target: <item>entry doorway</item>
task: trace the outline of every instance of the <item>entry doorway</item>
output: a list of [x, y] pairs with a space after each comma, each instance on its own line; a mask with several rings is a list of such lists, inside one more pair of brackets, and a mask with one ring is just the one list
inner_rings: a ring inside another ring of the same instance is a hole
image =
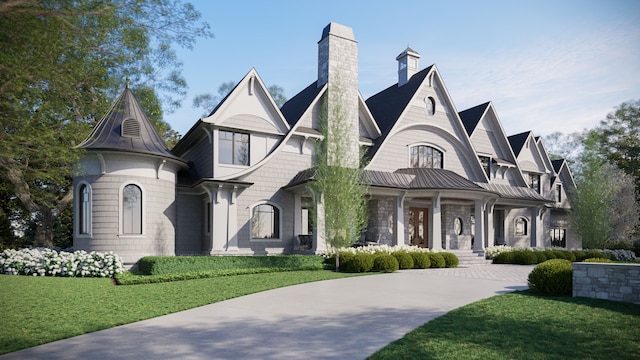
[[409, 234], [410, 244], [416, 246], [423, 248], [428, 248], [428, 208], [421, 208], [411, 207], [409, 210]]

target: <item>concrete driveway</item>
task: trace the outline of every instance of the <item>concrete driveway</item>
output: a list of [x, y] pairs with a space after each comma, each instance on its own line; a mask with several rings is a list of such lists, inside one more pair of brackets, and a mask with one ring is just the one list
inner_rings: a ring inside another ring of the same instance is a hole
[[466, 268], [413, 270], [394, 273], [341, 279], [304, 284], [263, 292], [118, 327], [70, 338], [4, 355], [0, 359], [259, 359], [363, 359], [415, 328], [455, 308], [498, 294], [527, 288], [527, 276], [534, 266], [504, 265], [475, 265]]

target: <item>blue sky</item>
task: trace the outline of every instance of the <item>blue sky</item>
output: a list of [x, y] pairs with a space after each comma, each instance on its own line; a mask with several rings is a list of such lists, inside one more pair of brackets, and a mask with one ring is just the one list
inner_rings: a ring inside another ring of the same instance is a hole
[[621, 102], [640, 98], [640, 0], [558, 0], [516, 1], [510, 0], [452, 1], [374, 1], [335, 0], [312, 1], [223, 1], [191, 0], [211, 26], [215, 39], [199, 39], [192, 50], [178, 49], [178, 55], [184, 64], [183, 74], [189, 86], [189, 92], [181, 108], [165, 117], [175, 130], [184, 135], [204, 111], [192, 107], [193, 96], [205, 93], [216, 94], [220, 83], [232, 81], [237, 82], [252, 68], [256, 69], [267, 86], [275, 84], [284, 88], [285, 94], [289, 99], [317, 78], [317, 43], [325, 26], [333, 21], [353, 28], [359, 51], [359, 88], [365, 99], [397, 82], [396, 56], [408, 46], [421, 54], [420, 69], [436, 64], [457, 110], [461, 111], [487, 101], [493, 102], [507, 135], [532, 130], [539, 136], [556, 131], [571, 132], [593, 127]]

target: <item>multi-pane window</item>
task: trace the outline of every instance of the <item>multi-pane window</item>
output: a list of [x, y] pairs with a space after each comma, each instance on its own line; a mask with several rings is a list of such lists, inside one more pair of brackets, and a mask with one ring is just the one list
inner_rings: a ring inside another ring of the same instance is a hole
[[490, 166], [491, 164], [491, 158], [486, 156], [479, 156], [480, 162], [486, 174], [489, 179], [491, 178], [490, 172], [491, 170]]
[[280, 220], [279, 209], [269, 204], [263, 204], [254, 207], [253, 211], [251, 224], [252, 228], [252, 239], [279, 239], [279, 226]]
[[527, 234], [527, 221], [525, 218], [519, 217], [515, 219], [515, 235], [518, 236], [526, 236]]
[[86, 184], [82, 184], [79, 189], [79, 219], [78, 218], [79, 232], [81, 234], [89, 234], [90, 232], [91, 207], [90, 200], [90, 193], [89, 188]]
[[224, 164], [245, 165], [249, 165], [249, 134], [224, 131], [219, 131], [219, 162]]
[[129, 184], [124, 187], [123, 192], [122, 220], [123, 226], [123, 234], [142, 234], [142, 191], [137, 185]]
[[540, 193], [540, 174], [529, 173], [529, 187], [533, 189], [538, 193]]
[[566, 247], [566, 229], [554, 228], [550, 229], [551, 245], [554, 247]]
[[413, 168], [442, 168], [443, 162], [443, 153], [440, 151], [432, 147], [424, 145], [420, 145], [411, 147], [410, 152], [410, 166]]

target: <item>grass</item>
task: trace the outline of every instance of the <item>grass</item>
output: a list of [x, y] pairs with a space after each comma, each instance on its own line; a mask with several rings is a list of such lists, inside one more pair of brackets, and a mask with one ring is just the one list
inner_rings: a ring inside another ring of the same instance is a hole
[[300, 271], [242, 275], [162, 283], [125, 286], [114, 286], [112, 279], [94, 278], [35, 277], [23, 276], [0, 275], [0, 325], [0, 354], [6, 353], [82, 334], [155, 317], [266, 290], [308, 282], [340, 278], [357, 275], [325, 271]]
[[496, 296], [459, 308], [416, 329], [372, 355], [369, 359], [423, 359], [566, 359], [640, 359], [640, 305], [602, 300], [564, 297], [538, 297], [527, 291]]

